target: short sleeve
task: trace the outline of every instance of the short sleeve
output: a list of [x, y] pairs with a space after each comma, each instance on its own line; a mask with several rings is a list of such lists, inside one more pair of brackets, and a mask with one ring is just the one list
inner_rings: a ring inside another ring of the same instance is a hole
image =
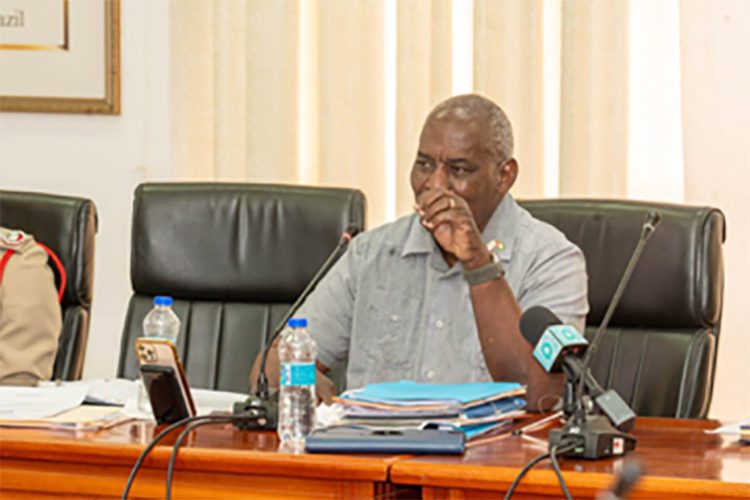
[[355, 238], [345, 253], [327, 274], [300, 308], [296, 316], [308, 318], [308, 331], [316, 342], [318, 351], [318, 360], [328, 368], [335, 368], [347, 359], [349, 349], [357, 276], [362, 249], [360, 243], [360, 238]]
[[548, 308], [565, 323], [573, 326], [583, 333], [585, 325], [585, 319], [588, 312], [587, 289], [588, 281], [584, 256], [578, 247], [566, 241], [564, 245], [555, 245], [555, 249], [543, 248], [532, 262], [521, 284], [520, 291], [517, 299], [522, 312], [534, 306], [543, 306]]

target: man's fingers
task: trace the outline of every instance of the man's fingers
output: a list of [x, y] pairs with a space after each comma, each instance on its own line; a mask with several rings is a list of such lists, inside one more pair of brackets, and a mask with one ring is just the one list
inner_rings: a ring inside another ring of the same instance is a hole
[[431, 222], [434, 217], [441, 213], [448, 211], [458, 211], [459, 203], [452, 197], [448, 196], [444, 196], [435, 201], [428, 209], [420, 214], [424, 222]]
[[450, 192], [442, 188], [435, 189], [431, 189], [423, 193], [417, 198], [415, 208], [422, 213], [427, 212], [431, 206], [445, 196], [451, 196]]
[[427, 229], [432, 230], [441, 224], [446, 223], [454, 224], [467, 221], [469, 217], [468, 212], [460, 208], [455, 208], [451, 209], [447, 208], [434, 214], [429, 218], [422, 218], [422, 223]]

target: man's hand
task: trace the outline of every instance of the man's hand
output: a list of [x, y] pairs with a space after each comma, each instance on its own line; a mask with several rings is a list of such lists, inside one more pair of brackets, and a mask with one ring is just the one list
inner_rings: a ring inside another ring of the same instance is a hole
[[316, 395], [318, 405], [322, 402], [326, 404], [332, 404], [334, 398], [337, 394], [336, 384], [319, 369], [316, 371]]
[[469, 206], [463, 198], [445, 189], [439, 188], [426, 191], [418, 198], [415, 207], [419, 214], [424, 227], [430, 231], [439, 245], [446, 253], [462, 263], [465, 269], [470, 270], [486, 265], [491, 261], [491, 257], [484, 243]]

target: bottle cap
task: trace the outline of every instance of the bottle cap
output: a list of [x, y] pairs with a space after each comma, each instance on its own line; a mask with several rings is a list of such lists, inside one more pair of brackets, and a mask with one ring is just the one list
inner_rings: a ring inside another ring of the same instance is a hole
[[156, 306], [170, 306], [173, 304], [173, 300], [171, 296], [155, 296], [153, 300], [153, 304]]
[[290, 318], [288, 321], [288, 326], [292, 328], [303, 328], [307, 327], [307, 319], [305, 318]]

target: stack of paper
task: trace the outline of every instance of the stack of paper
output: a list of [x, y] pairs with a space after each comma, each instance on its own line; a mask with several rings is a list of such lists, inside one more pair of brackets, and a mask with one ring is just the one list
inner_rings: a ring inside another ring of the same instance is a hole
[[[20, 387], [4, 386], [0, 387], [0, 427], [27, 427], [84, 431], [105, 429], [135, 419], [154, 419], [148, 405], [144, 408], [138, 405], [138, 395], [140, 382], [124, 379], [94, 380], [62, 382], [42, 382], [36, 387]], [[246, 394], [200, 389], [190, 389], [199, 415], [207, 415], [215, 411], [230, 412], [234, 403], [246, 399]]]
[[56, 386], [44, 387], [22, 387], [6, 386], [0, 387], [0, 421], [11, 420], [21, 420], [42, 419], [51, 417], [76, 407], [82, 403], [88, 390], [87, 386], [80, 385], [71, 387], [60, 387]]
[[445, 428], [461, 430], [470, 438], [511, 423], [514, 419], [524, 414], [525, 402], [525, 387], [515, 383], [426, 384], [407, 381], [392, 383], [372, 384], [360, 389], [345, 392], [338, 400], [344, 406], [343, 423], [371, 427], [404, 428]]

